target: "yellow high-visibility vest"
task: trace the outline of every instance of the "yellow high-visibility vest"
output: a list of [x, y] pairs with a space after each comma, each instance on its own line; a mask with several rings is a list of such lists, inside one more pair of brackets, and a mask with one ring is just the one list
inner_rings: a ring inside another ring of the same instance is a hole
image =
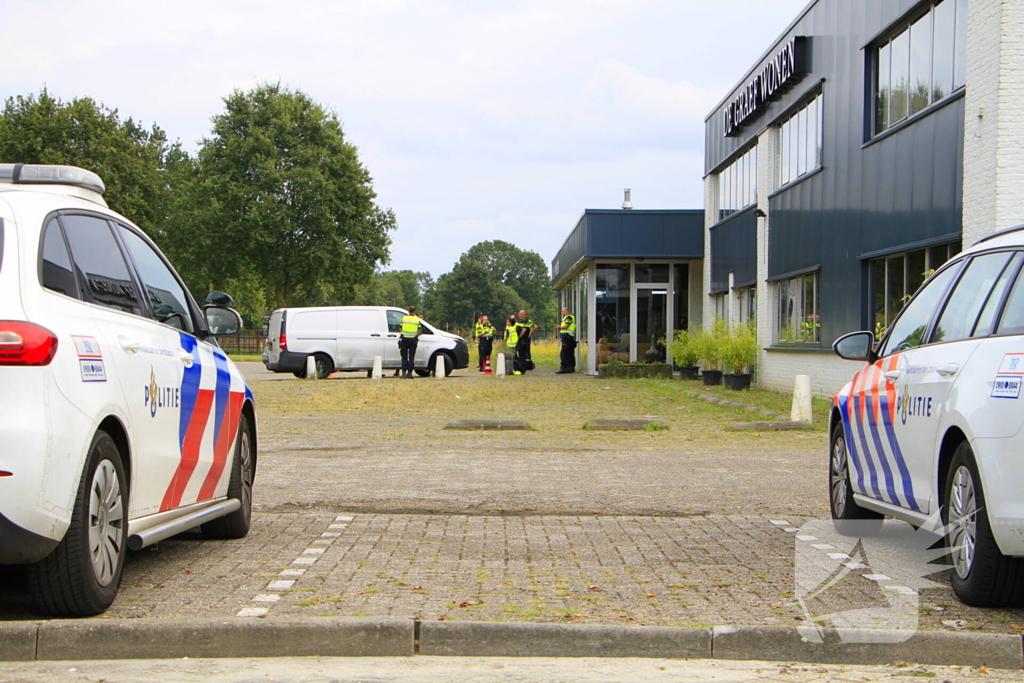
[[403, 338], [417, 338], [419, 333], [421, 322], [417, 316], [413, 315], [406, 315], [402, 317], [401, 326], [401, 334]]
[[518, 341], [518, 335], [516, 326], [506, 326], [506, 340], [507, 346], [511, 348], [516, 346]]
[[575, 315], [569, 314], [563, 317], [562, 326], [563, 324], [563, 332], [574, 337], [576, 336], [576, 328], [577, 330]]

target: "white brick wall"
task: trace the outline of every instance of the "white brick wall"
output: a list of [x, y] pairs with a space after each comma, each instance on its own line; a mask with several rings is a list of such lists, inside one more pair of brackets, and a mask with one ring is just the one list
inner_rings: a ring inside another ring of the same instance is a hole
[[1024, 84], [1024, 3], [1019, 0], [970, 0], [969, 5], [966, 107], [964, 141], [964, 191], [963, 242], [965, 247], [996, 230], [1024, 223]]
[[805, 374], [810, 376], [812, 393], [819, 396], [830, 397], [846, 384], [863, 365], [863, 363], [842, 360], [830, 352], [771, 351], [762, 353], [763, 360], [758, 369], [757, 382], [761, 388], [790, 392], [793, 390], [795, 375]]
[[704, 262], [702, 284], [702, 309], [706, 312], [701, 321], [703, 326], [709, 327], [714, 319], [714, 303], [710, 296], [711, 280], [711, 236], [709, 228], [717, 222], [718, 210], [718, 175], [713, 173], [706, 176], [704, 180], [705, 237], [704, 242]]

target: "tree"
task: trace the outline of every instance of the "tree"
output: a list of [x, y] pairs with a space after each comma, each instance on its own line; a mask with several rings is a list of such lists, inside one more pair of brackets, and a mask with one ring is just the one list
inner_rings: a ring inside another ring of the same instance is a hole
[[479, 313], [487, 313], [496, 327], [501, 320], [525, 306], [525, 302], [514, 289], [498, 281], [479, 263], [463, 256], [451, 271], [439, 277], [426, 302], [427, 317], [436, 324], [446, 327], [470, 330]]
[[533, 320], [545, 327], [550, 328], [556, 314], [554, 307], [554, 294], [548, 268], [543, 259], [535, 252], [522, 250], [507, 242], [499, 240], [478, 243], [465, 252], [462, 258], [470, 260], [481, 265], [496, 281], [514, 289], [523, 300]]
[[0, 120], [0, 160], [10, 163], [55, 164], [78, 166], [97, 173], [103, 179], [106, 189], [104, 196], [109, 206], [124, 215], [152, 235], [159, 227], [166, 213], [171, 191], [164, 174], [166, 156], [175, 152], [178, 145], [169, 145], [165, 134], [157, 125], [147, 130], [130, 118], [121, 121], [117, 111], [86, 97], [66, 103], [54, 97], [45, 88], [37, 95], [19, 96], [7, 98]]
[[246, 283], [263, 292], [266, 303], [273, 307], [348, 303], [354, 297], [356, 286], [369, 280], [379, 265], [388, 262], [390, 241], [388, 232], [396, 228], [394, 213], [376, 206], [370, 175], [359, 161], [356, 148], [345, 141], [339, 120], [302, 92], [286, 90], [279, 85], [263, 85], [245, 93], [237, 91], [225, 98], [225, 113], [214, 116], [212, 136], [203, 140], [198, 154], [197, 179], [192, 182], [194, 212], [187, 221], [170, 227], [186, 233], [180, 237], [167, 236], [172, 243], [197, 245], [204, 253], [190, 262], [205, 261], [210, 285], [217, 287], [227, 282]]
[[420, 273], [409, 270], [389, 271], [375, 274], [368, 282], [356, 287], [353, 303], [357, 305], [394, 306], [407, 309], [412, 305], [422, 309], [425, 293], [434, 287], [434, 283], [429, 273]]

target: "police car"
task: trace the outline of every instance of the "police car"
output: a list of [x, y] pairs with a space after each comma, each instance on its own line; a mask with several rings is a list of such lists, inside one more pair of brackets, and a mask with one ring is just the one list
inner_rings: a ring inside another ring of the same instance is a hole
[[919, 526], [941, 523], [949, 552], [951, 585], [962, 602], [977, 606], [1021, 604], [1024, 591], [1024, 349], [1024, 225], [991, 235], [943, 265], [919, 290], [877, 344], [872, 332], [857, 332], [840, 337], [833, 346], [839, 357], [868, 362], [834, 398], [831, 420], [829, 484], [832, 516], [840, 533], [863, 521], [891, 516]]
[[228, 295], [214, 293], [200, 309], [154, 243], [129, 221], [108, 209], [102, 197], [104, 185], [95, 173], [69, 166], [0, 164], [0, 564], [27, 564], [33, 598], [44, 612], [64, 616], [85, 616], [104, 612], [117, 594], [127, 549], [138, 549], [200, 524], [207, 537], [239, 538], [248, 534], [257, 450], [253, 398], [240, 373], [215, 342], [214, 335], [236, 332], [241, 322]]

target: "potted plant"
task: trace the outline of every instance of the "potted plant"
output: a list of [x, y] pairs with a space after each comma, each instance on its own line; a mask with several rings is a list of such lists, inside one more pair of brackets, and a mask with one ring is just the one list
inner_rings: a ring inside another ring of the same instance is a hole
[[751, 324], [742, 324], [732, 330], [722, 348], [722, 363], [727, 373], [722, 376], [727, 389], [740, 390], [748, 388], [751, 382], [751, 376], [750, 371], [757, 361], [758, 347], [755, 327]]
[[717, 316], [709, 331], [702, 332], [698, 337], [697, 347], [698, 351], [698, 358], [703, 368], [702, 375], [704, 385], [717, 385], [722, 383], [722, 360], [721, 356], [722, 350], [729, 338], [729, 331], [727, 323]]
[[695, 328], [692, 332], [687, 330], [678, 330], [671, 344], [672, 355], [675, 364], [680, 370], [681, 379], [696, 380], [699, 374], [699, 368], [697, 364], [699, 360], [699, 354], [698, 345], [701, 332], [700, 328]]

